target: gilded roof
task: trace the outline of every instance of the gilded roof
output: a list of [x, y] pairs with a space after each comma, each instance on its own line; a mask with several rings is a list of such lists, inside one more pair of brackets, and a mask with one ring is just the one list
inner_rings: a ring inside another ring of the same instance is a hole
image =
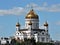
[[44, 24], [44, 26], [48, 26], [47, 20]]
[[30, 19], [31, 18], [38, 19], [38, 15], [34, 13], [33, 9], [31, 10], [30, 11], [26, 16], [25, 18], [29, 18]]
[[19, 21], [18, 23], [17, 21], [16, 26], [20, 26]]

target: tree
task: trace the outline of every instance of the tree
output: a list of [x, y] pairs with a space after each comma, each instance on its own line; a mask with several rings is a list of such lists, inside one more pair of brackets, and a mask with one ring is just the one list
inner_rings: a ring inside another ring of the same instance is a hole
[[28, 39], [26, 38], [24, 39], [25, 45], [36, 45], [36, 43], [34, 39], [35, 38]]
[[53, 43], [49, 43], [37, 42], [36, 45], [55, 45]]
[[20, 43], [16, 41], [15, 45], [20, 45]]
[[15, 39], [12, 39], [10, 45], [15, 45], [16, 41]]

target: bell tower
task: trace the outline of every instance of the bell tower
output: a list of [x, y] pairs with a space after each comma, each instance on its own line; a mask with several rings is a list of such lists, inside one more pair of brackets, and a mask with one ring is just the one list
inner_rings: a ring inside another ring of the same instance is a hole
[[20, 30], [20, 25], [18, 21], [16, 24], [16, 29], [17, 31]]
[[45, 30], [49, 31], [48, 30], [48, 25], [47, 21], [44, 23], [44, 26]]

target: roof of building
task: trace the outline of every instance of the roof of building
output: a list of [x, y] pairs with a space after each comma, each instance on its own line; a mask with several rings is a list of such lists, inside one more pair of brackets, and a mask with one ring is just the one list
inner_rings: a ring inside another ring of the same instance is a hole
[[29, 10], [31, 11], [27, 14], [25, 18], [32, 19], [30, 18], [37, 19], [39, 18], [37, 14], [36, 15], [33, 9], [31, 10]]
[[16, 26], [20, 26], [20, 23], [18, 22], [17, 21]]
[[[38, 31], [41, 32], [46, 30], [43, 29], [31, 29], [34, 31]], [[29, 29], [21, 29], [18, 31], [27, 31]]]
[[47, 20], [44, 24], [44, 26], [48, 26]]

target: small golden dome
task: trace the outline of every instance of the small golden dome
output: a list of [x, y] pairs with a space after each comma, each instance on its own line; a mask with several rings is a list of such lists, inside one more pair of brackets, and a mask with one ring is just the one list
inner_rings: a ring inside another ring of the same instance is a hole
[[18, 23], [17, 21], [16, 26], [20, 26], [19, 21]]
[[31, 19], [30, 18], [38, 19], [38, 15], [35, 14], [33, 10], [34, 9], [30, 10], [30, 11], [26, 16], [25, 18]]
[[32, 25], [32, 24], [31, 20], [28, 24], [28, 25]]
[[44, 24], [44, 26], [48, 26], [47, 20]]

